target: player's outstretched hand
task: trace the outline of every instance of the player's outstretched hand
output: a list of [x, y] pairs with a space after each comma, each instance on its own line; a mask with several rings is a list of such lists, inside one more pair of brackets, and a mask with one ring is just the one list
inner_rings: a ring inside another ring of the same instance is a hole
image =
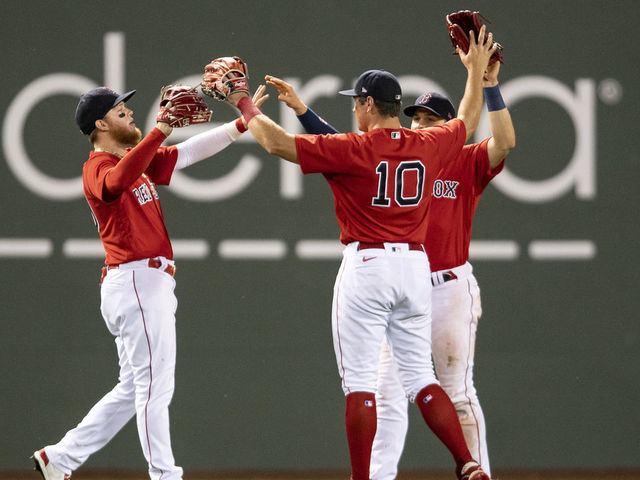
[[266, 89], [266, 85], [259, 85], [254, 94], [252, 98], [252, 101], [256, 107], [260, 108], [264, 102], [268, 99], [270, 95], [269, 94], [265, 94]]
[[466, 53], [458, 47], [457, 51], [463, 64], [468, 70], [479, 69], [483, 72], [486, 71], [490, 59], [499, 46], [497, 43], [493, 42], [493, 33], [486, 33], [486, 26], [482, 24], [477, 39], [472, 29], [469, 33], [470, 41], [468, 53]]
[[283, 102], [295, 111], [296, 115], [302, 115], [307, 111], [307, 107], [299, 98], [293, 87], [282, 79], [270, 75], [266, 75], [265, 78], [267, 85], [275, 87], [279, 93], [278, 100]]

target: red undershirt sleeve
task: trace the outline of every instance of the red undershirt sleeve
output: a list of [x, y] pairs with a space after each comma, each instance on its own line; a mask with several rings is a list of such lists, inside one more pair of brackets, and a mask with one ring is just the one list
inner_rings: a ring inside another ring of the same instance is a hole
[[153, 159], [158, 149], [166, 137], [159, 129], [154, 128], [143, 140], [126, 154], [105, 176], [105, 186], [110, 195], [116, 196], [119, 195], [130, 187], [145, 171]]

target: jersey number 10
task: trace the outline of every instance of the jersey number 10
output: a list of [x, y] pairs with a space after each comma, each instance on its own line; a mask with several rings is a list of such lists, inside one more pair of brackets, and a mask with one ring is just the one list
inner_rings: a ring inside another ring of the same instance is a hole
[[[425, 173], [425, 166], [419, 161], [406, 161], [398, 164], [395, 173], [395, 177], [393, 197], [397, 205], [401, 207], [414, 206], [418, 205], [422, 199]], [[372, 206], [389, 207], [391, 203], [391, 198], [388, 191], [388, 181], [389, 167], [388, 162], [384, 161], [379, 163], [376, 168], [376, 172], [379, 178], [378, 183], [378, 195], [372, 199]], [[410, 185], [415, 185], [415, 194], [412, 196], [405, 194], [405, 186]]]

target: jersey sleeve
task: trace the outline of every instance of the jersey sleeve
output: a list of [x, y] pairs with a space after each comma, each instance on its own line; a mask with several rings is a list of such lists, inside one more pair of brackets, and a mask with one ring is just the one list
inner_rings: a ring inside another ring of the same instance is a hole
[[178, 152], [177, 148], [174, 144], [173, 146], [163, 147], [159, 147], [153, 159], [145, 172], [153, 182], [159, 185], [168, 185], [171, 179], [172, 174], [175, 168], [178, 156]]
[[146, 172], [158, 151], [159, 147], [166, 138], [165, 134], [157, 128], [153, 128], [136, 146], [130, 149], [126, 153], [113, 169], [110, 170], [105, 180], [105, 186], [114, 197], [119, 195], [130, 187], [142, 174]]
[[297, 155], [300, 166], [304, 174], [317, 173], [348, 173], [351, 169], [351, 159], [357, 157], [350, 154], [352, 150], [357, 144], [356, 134], [352, 133], [348, 134], [322, 135], [312, 135], [304, 134], [295, 136], [296, 148]]
[[115, 197], [109, 194], [105, 187], [105, 175], [118, 163], [111, 155], [94, 153], [88, 162], [86, 162], [83, 168], [83, 182], [84, 188], [88, 196], [92, 197], [104, 202], [112, 202]]
[[435, 156], [439, 161], [439, 168], [456, 159], [460, 153], [466, 140], [466, 127], [462, 120], [455, 118], [442, 125], [421, 130], [417, 130], [422, 133], [428, 141], [433, 143], [436, 155]]
[[504, 159], [499, 165], [492, 169], [489, 164], [488, 151], [488, 142], [490, 137], [481, 142], [464, 146], [461, 153], [468, 168], [473, 169], [473, 175], [475, 187], [478, 192], [482, 192], [491, 180], [503, 170], [504, 164]]

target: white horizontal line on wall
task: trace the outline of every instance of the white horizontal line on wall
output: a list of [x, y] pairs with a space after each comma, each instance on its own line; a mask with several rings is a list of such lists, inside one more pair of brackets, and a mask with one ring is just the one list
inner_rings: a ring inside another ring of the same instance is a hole
[[286, 243], [282, 240], [254, 240], [228, 239], [220, 242], [218, 246], [218, 254], [225, 259], [234, 259], [253, 260], [258, 259], [279, 260], [285, 257], [287, 253], [287, 248]]
[[325, 240], [310, 239], [298, 241], [295, 248], [296, 254], [299, 258], [308, 260], [323, 259], [328, 259], [332, 260], [341, 258], [345, 246], [338, 240]]
[[101, 241], [97, 239], [68, 239], [63, 242], [62, 249], [63, 255], [70, 258], [104, 258], [105, 252]]
[[514, 260], [518, 258], [520, 251], [518, 244], [514, 241], [506, 240], [495, 241], [473, 240], [470, 243], [469, 254], [470, 260]]
[[53, 243], [51, 239], [35, 238], [0, 238], [0, 257], [27, 258], [45, 258], [51, 256], [53, 252]]
[[[287, 243], [280, 239], [225, 239], [218, 244], [217, 254], [224, 259], [261, 260], [259, 259], [280, 260], [286, 257], [288, 253]], [[529, 257], [534, 260], [590, 260], [596, 257], [597, 247], [592, 240], [534, 240], [529, 243], [528, 250]], [[0, 258], [46, 258], [53, 255], [53, 240], [44, 238], [0, 238]], [[520, 248], [517, 242], [509, 240], [472, 240], [470, 244], [470, 260], [514, 261], [520, 257]], [[336, 260], [341, 258], [344, 247], [338, 240], [306, 239], [295, 242], [295, 255], [301, 260]], [[66, 258], [104, 258], [105, 253], [100, 239], [66, 239], [62, 245], [62, 253]], [[176, 259], [202, 259], [208, 257], [211, 253], [210, 243], [203, 239], [176, 239], [171, 241]]]
[[210, 253], [210, 247], [209, 242], [203, 239], [181, 239], [177, 240], [171, 240], [174, 254], [174, 258], [178, 260], [183, 259], [202, 259], [208, 257]]
[[[99, 239], [67, 239], [62, 246], [63, 255], [70, 258], [104, 258], [105, 252], [102, 243]], [[179, 259], [201, 259], [207, 257], [210, 252], [209, 244], [206, 240], [200, 239], [179, 239], [171, 241], [174, 253], [174, 258]]]
[[536, 240], [529, 243], [529, 255], [532, 259], [539, 260], [589, 260], [595, 258], [597, 249], [595, 244], [589, 240]]

